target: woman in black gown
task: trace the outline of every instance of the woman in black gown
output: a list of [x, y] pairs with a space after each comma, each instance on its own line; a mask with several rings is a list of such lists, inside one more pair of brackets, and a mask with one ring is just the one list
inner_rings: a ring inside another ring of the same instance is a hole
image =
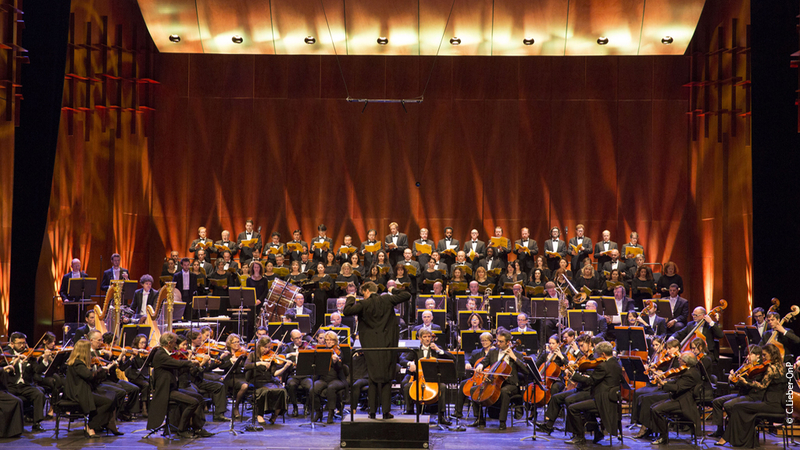
[[551, 270], [547, 267], [544, 256], [540, 255], [536, 255], [534, 262], [534, 269], [541, 269], [545, 279], [547, 280], [551, 279]]
[[8, 372], [12, 366], [6, 366], [10, 368], [0, 371], [0, 438], [9, 438], [18, 436], [24, 431], [23, 426], [23, 403], [21, 399], [7, 392], [8, 378]]
[[[359, 280], [357, 276], [352, 273], [352, 266], [348, 263], [344, 263], [341, 267], [341, 271], [339, 275], [336, 280], [338, 296], [346, 296], [346, 286], [352, 282], [358, 289], [359, 284]], [[341, 283], [345, 283], [344, 285]]]
[[384, 275], [386, 280], [394, 279], [394, 274], [393, 269], [389, 263], [387, 255], [384, 250], [380, 250], [377, 254], [375, 259], [376, 263], [379, 268], [382, 275]]
[[288, 281], [293, 284], [300, 286], [308, 279], [306, 272], [300, 272], [300, 262], [295, 260], [291, 262], [291, 270]]
[[120, 434], [116, 427], [116, 399], [113, 393], [109, 392], [104, 395], [95, 391], [94, 387], [99, 384], [103, 375], [102, 372], [107, 369], [91, 370], [91, 342], [87, 340], [81, 340], [76, 342], [73, 350], [67, 362], [67, 370], [65, 388], [65, 397], [74, 402], [79, 403], [83, 412], [89, 414], [89, 421], [87, 426], [84, 430], [84, 437], [93, 438], [99, 436], [95, 433], [101, 431], [105, 428], [115, 434]]
[[292, 365], [290, 360], [281, 365], [277, 362], [266, 357], [271, 345], [270, 338], [263, 338], [258, 341], [255, 351], [249, 354], [244, 367], [246, 374], [246, 380], [255, 387], [255, 412], [258, 423], [263, 425], [265, 421], [262, 415], [267, 411], [273, 411], [269, 420], [270, 424], [274, 424], [276, 419], [282, 411], [286, 410], [287, 394], [281, 383], [281, 377]]
[[[264, 268], [261, 262], [253, 260], [249, 265], [250, 269], [250, 275], [245, 282], [245, 286], [248, 287], [255, 288], [256, 303], [256, 307], [251, 309], [247, 316], [247, 330], [253, 329], [255, 318], [255, 312], [259, 310], [261, 305], [266, 297], [268, 293], [270, 281], [264, 274]], [[271, 269], [272, 263], [268, 261], [268, 265]]]
[[646, 266], [640, 266], [634, 273], [631, 285], [631, 293], [637, 311], [641, 311], [644, 307], [643, 300], [652, 298], [656, 291], [656, 286], [651, 273]]
[[665, 263], [662, 270], [662, 274], [657, 283], [657, 289], [663, 296], [667, 296], [669, 293], [669, 286], [674, 283], [678, 285], [679, 289], [678, 294], [683, 293], [683, 282], [682, 278], [678, 273], [678, 267], [674, 262], [670, 261]]
[[724, 431], [723, 436], [715, 445], [722, 445], [729, 443], [734, 447], [752, 447], [757, 437], [755, 433], [754, 421], [755, 415], [760, 413], [771, 414], [784, 414], [786, 410], [785, 400], [788, 384], [786, 372], [780, 352], [774, 344], [766, 344], [762, 350], [762, 361], [769, 366], [761, 381], [749, 380], [743, 380], [744, 384], [752, 388], [747, 396], [747, 400], [732, 405], [728, 411], [729, 415], [729, 423]]
[[425, 270], [422, 273], [422, 280], [421, 289], [424, 294], [429, 294], [432, 292], [434, 283], [438, 281], [443, 283], [443, 278], [441, 273], [435, 268], [436, 262], [433, 258], [428, 260]]
[[592, 295], [597, 295], [601, 292], [600, 285], [600, 281], [592, 265], [585, 265], [582, 269], [579, 275], [574, 280], [574, 287], [579, 290], [584, 286], [592, 290]]
[[602, 295], [605, 296], [614, 296], [614, 292], [615, 286], [611, 285], [609, 286], [608, 282], [615, 283], [622, 283], [626, 291], [626, 295], [629, 290], [629, 286], [627, 282], [620, 278], [620, 271], [617, 269], [613, 269], [610, 273], [608, 280], [604, 283]]
[[517, 266], [512, 262], [507, 265], [506, 272], [501, 275], [496, 289], [506, 295], [512, 295], [512, 286], [517, 283], [524, 284], [524, 279], [523, 275], [517, 272]]
[[360, 264], [360, 259], [359, 254], [356, 252], [350, 255], [349, 260], [353, 274], [357, 276], [359, 284], [362, 282], [366, 274], [365, 271], [366, 271], [365, 267]]

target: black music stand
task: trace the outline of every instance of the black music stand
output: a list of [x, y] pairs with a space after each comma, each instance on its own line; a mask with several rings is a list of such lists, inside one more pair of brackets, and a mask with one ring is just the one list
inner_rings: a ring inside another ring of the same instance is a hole
[[[627, 349], [627, 354], [631, 355], [632, 350], [647, 351], [647, 343], [644, 331], [644, 327], [638, 326], [617, 326], [614, 328], [615, 332], [617, 349]], [[633, 365], [634, 371], [629, 377], [635, 384], [635, 381], [639, 381], [637, 375], [639, 369], [644, 374], [644, 367], [642, 362], [641, 367]], [[633, 392], [631, 389], [631, 396]]]
[[134, 324], [130, 324], [128, 325], [123, 325], [121, 333], [122, 337], [121, 341], [123, 346], [131, 346], [132, 342], [136, 335], [140, 334], [144, 334], [149, 339], [151, 330], [150, 326]]
[[[418, 361], [419, 366], [427, 381], [436, 380], [437, 384], [458, 385], [459, 381], [454, 361], [447, 359], [423, 359]], [[447, 430], [452, 431], [465, 431], [465, 428], [459, 426], [457, 421], [455, 429], [449, 429], [439, 423], [438, 428], [443, 431]], [[446, 403], [446, 413], [449, 418], [450, 416], [449, 406]], [[445, 395], [441, 391], [438, 395]], [[435, 374], [432, 378], [431, 374]]]
[[539, 346], [539, 342], [538, 335], [537, 331], [528, 331], [524, 332], [511, 332], [513, 337], [512, 341], [520, 340], [525, 351], [529, 355], [534, 355]]
[[[317, 350], [299, 350], [297, 358], [296, 372], [296, 376], [301, 377], [310, 377], [312, 380], [312, 388], [308, 394], [311, 398], [310, 409], [312, 411], [309, 423], [300, 424], [300, 426], [310, 426], [312, 430], [317, 426], [313, 420], [315, 410], [313, 387], [313, 381], [314, 377], [320, 377], [326, 374], [331, 369], [333, 351], [329, 349], [319, 349]], [[324, 427], [324, 424], [318, 425]]]
[[518, 313], [514, 312], [499, 312], [495, 314], [495, 328], [503, 327], [508, 330], [512, 329], [517, 327], [517, 319]]
[[757, 327], [751, 325], [745, 327], [744, 331], [750, 344], [758, 345], [762, 341], [762, 336], [758, 332]]
[[122, 298], [126, 305], [130, 304], [138, 287], [138, 282], [131, 280], [126, 280], [123, 282], [122, 293]]
[[668, 299], [658, 299], [656, 305], [657, 303], [657, 312], [658, 316], [664, 318], [666, 322], [668, 322], [673, 319], [674, 319], [671, 307]]
[[197, 311], [204, 311], [205, 315], [204, 317], [210, 317], [209, 310], [219, 310], [221, 302], [221, 297], [209, 296], [195, 296], [192, 300], [192, 308]]
[[[741, 366], [743, 361], [746, 356], [748, 348], [746, 333], [739, 334], [738, 330], [724, 330], [723, 332], [729, 344], [734, 355], [737, 359], [737, 366]], [[743, 338], [743, 342], [739, 340]]]
[[484, 331], [473, 331], [465, 330], [461, 331], [461, 335], [462, 343], [461, 348], [468, 352], [481, 348], [480, 340], [480, 336]]
[[85, 301], [88, 299], [86, 295], [92, 295], [97, 292], [97, 278], [68, 278], [68, 285], [67, 294], [68, 298], [79, 298], [80, 300], [78, 312], [78, 322], [82, 322], [84, 317], [84, 310]]
[[[246, 357], [240, 357], [236, 359], [236, 360], [221, 379], [223, 386], [228, 386], [228, 381], [232, 386], [233, 380], [240, 367], [245, 363]], [[230, 427], [229, 432], [236, 436], [236, 435], [240, 434], [234, 429], [235, 420], [232, 418], [230, 422]], [[253, 426], [245, 426], [245, 431], [257, 431], [251, 427]], [[255, 417], [255, 411], [253, 411], [253, 417]]]
[[[697, 363], [701, 376], [701, 393], [700, 404], [705, 408], [705, 399], [706, 383], [710, 384], [712, 391], [712, 396], [716, 389], [716, 385], [711, 378], [707, 370], [702, 362], [702, 360], [698, 359]], [[701, 432], [704, 440], [706, 435], [705, 428], [705, 422], [701, 416]], [[697, 433], [697, 430], [694, 431]]]
[[251, 287], [231, 287], [229, 290], [229, 304], [233, 307], [227, 311], [238, 311], [237, 331], [240, 336], [243, 335], [242, 324], [241, 320], [244, 313], [249, 313], [256, 305], [256, 295], [255, 288]]
[[591, 332], [594, 337], [599, 333], [598, 313], [594, 310], [568, 310], [568, 323], [569, 327], [576, 331], [585, 332]]
[[299, 329], [299, 322], [268, 322], [268, 336], [282, 336], [282, 342], [285, 343], [289, 342], [291, 340], [290, 335], [292, 330]]
[[[528, 319], [534, 319], [538, 321], [540, 334], [545, 335], [546, 324], [549, 319], [554, 320], [558, 320], [559, 316], [559, 300], [554, 298], [537, 298], [535, 299], [531, 299], [531, 315]], [[540, 343], [543, 347], [547, 340], [547, 339], [543, 339]]]
[[[537, 384], [543, 391], [547, 391], [546, 385], [544, 383], [544, 379], [536, 364], [536, 361], [531, 357], [524, 357], [523, 361], [527, 368], [532, 380], [531, 384]], [[523, 441], [529, 438], [533, 441], [537, 441], [536, 430], [536, 424], [538, 417], [538, 408], [534, 403], [532, 406], [533, 411], [532, 424], [532, 435], [527, 437], [521, 438], [520, 441]], [[542, 438], [544, 439], [549, 442], [549, 438]]]
[[70, 352], [59, 352], [54, 358], [45, 371], [42, 375], [43, 378], [52, 377], [58, 370], [61, 367], [65, 364], [70, 355]]
[[621, 355], [618, 358], [630, 381], [634, 384], [629, 391], [631, 394], [631, 399], [627, 400], [630, 402], [633, 401], [633, 395], [636, 382], [649, 382], [649, 379], [645, 372], [644, 362], [639, 356]]

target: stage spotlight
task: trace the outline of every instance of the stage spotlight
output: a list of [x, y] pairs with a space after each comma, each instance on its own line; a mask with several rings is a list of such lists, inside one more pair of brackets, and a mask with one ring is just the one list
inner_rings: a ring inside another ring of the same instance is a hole
[[669, 36], [665, 36], [665, 37], [661, 39], [661, 43], [665, 45], [669, 45], [673, 43], [674, 41], [673, 37]]
[[243, 42], [243, 38], [242, 37], [238, 35], [234, 35], [232, 38], [232, 42], [236, 44], [240, 44]]
[[380, 45], [387, 45], [388, 43], [388, 38], [384, 37], [380, 37], [377, 39], [377, 43]]
[[535, 41], [534, 38], [530, 37], [532, 38], [527, 38], [523, 39], [523, 44], [528, 46], [533, 45]]
[[452, 37], [449, 42], [453, 45], [455, 46], [460, 45], [462, 41], [461, 39], [457, 37]]
[[176, 34], [173, 34], [169, 36], [169, 40], [174, 43], [177, 43], [181, 41], [181, 40], [180, 36]]
[[307, 36], [304, 40], [305, 43], [309, 45], [315, 44], [316, 40], [313, 36]]
[[604, 45], [608, 44], [609, 40], [607, 37], [600, 37], [597, 39], [597, 43], [600, 45]]

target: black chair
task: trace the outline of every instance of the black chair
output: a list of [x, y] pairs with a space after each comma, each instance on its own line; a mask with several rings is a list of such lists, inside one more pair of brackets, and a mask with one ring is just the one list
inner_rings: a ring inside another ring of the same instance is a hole
[[[764, 442], [766, 442], [766, 434], [769, 429], [775, 427], [781, 432], [783, 448], [785, 450], [788, 446], [790, 438], [790, 434], [793, 430], [793, 424], [787, 424], [786, 416], [783, 413], [779, 414], [759, 413], [755, 415], [754, 425], [755, 429], [755, 437], [752, 448], [755, 448], [760, 441], [759, 435], [759, 431], [761, 431], [763, 436]], [[775, 424], [781, 424], [776, 426]]]
[[89, 414], [83, 412], [79, 403], [63, 398], [53, 403], [53, 408], [55, 419], [55, 438], [58, 439], [60, 428], [60, 423], [61, 419], [68, 419], [68, 426], [67, 430], [69, 433], [72, 422], [83, 419], [84, 426], [88, 426]]

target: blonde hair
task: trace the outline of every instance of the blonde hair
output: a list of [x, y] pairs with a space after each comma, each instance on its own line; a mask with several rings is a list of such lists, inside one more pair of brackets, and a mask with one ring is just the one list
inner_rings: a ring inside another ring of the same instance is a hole
[[74, 348], [66, 364], [72, 366], [77, 359], [81, 361], [88, 366], [90, 359], [90, 352], [91, 342], [88, 340], [82, 339], [75, 343]]

